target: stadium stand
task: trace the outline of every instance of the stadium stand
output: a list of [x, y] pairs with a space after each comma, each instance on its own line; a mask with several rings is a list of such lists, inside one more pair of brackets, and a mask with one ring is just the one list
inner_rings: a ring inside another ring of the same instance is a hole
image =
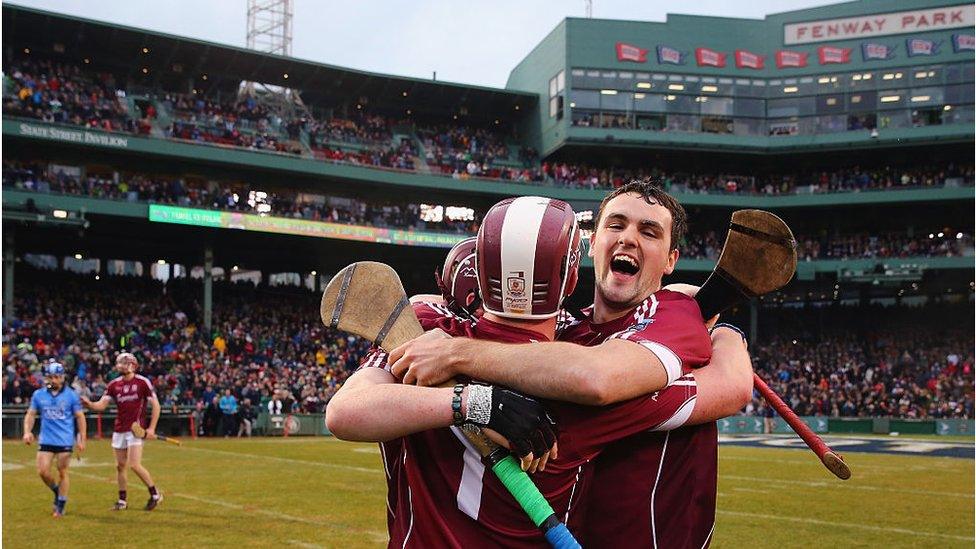
[[[227, 185], [211, 182], [207, 185], [176, 178], [164, 178], [141, 174], [127, 174], [117, 178], [71, 176], [56, 168], [4, 161], [3, 187], [46, 193], [57, 193], [108, 199], [216, 209], [348, 224], [442, 231], [463, 234], [476, 234], [483, 212], [472, 210], [472, 221], [454, 220], [444, 217], [439, 221], [424, 220], [421, 205], [416, 203], [372, 203], [354, 198], [319, 196], [314, 200], [307, 193], [262, 191], [243, 184]], [[799, 259], [803, 260], [857, 258], [946, 257], [961, 256], [971, 247], [972, 235], [959, 232], [947, 234], [940, 228], [933, 227], [934, 233], [923, 231], [914, 236], [905, 232], [847, 234], [835, 231], [818, 235], [797, 235]], [[682, 257], [716, 260], [723, 244], [716, 231], [689, 234], [680, 247]]]
[[[568, 200], [579, 212], [594, 212], [605, 192], [637, 177], [655, 177], [688, 208], [692, 225], [673, 281], [701, 283], [712, 269], [732, 209], [769, 209], [789, 221], [797, 238], [800, 266], [791, 285], [730, 315], [739, 324], [756, 328], [755, 366], [802, 414], [972, 418], [972, 349], [963, 335], [932, 322], [895, 322], [902, 317], [934, 318], [946, 307], [973, 303], [972, 51], [948, 46], [954, 33], [937, 31], [946, 45], [938, 54], [816, 64], [813, 46], [794, 46], [810, 54], [809, 66], [773, 67], [774, 51], [766, 51], [769, 67], [719, 66], [613, 57], [622, 22], [568, 19], [514, 69], [504, 90], [368, 73], [110, 25], [4, 4], [4, 265], [16, 288], [4, 304], [4, 405], [23, 400], [36, 383], [36, 362], [54, 356], [85, 368], [86, 390], [101, 391], [113, 351], [136, 345], [168, 406], [199, 408], [201, 424], [218, 389], [227, 387], [258, 405], [277, 394], [306, 412], [320, 410], [363, 346], [321, 328], [313, 304], [323, 276], [352, 261], [379, 258], [397, 267], [409, 291], [430, 291], [432, 269], [456, 240], [475, 231], [486, 208], [507, 195], [536, 193]], [[668, 44], [746, 22], [679, 16], [665, 23], [634, 23]], [[207, 265], [228, 271], [241, 264], [258, 273], [259, 286], [216, 280], [208, 306], [204, 282], [186, 275]], [[140, 264], [141, 278], [109, 275], [109, 257]], [[425, 205], [459, 206], [467, 213], [455, 220], [425, 214]], [[43, 255], [72, 274], [27, 266], [26, 255]], [[296, 221], [327, 221], [346, 226], [318, 235]], [[814, 15], [794, 12], [769, 17], [775, 29]], [[312, 289], [270, 287], [271, 279], [310, 280]], [[593, 288], [588, 271], [574, 297], [581, 305]], [[153, 206], [174, 206], [167, 222], [153, 217]], [[848, 16], [866, 8], [856, 2], [843, 5]], [[887, 322], [868, 332], [873, 315]], [[757, 399], [749, 412], [764, 414]]]

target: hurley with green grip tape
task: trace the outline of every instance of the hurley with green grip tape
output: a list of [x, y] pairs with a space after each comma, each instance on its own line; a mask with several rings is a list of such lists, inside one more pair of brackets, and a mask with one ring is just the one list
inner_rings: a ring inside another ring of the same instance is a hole
[[[388, 351], [423, 334], [423, 330], [406, 296], [398, 275], [388, 265], [376, 262], [358, 262], [348, 266], [335, 275], [323, 292], [320, 312], [323, 322], [331, 328], [345, 331], [372, 341], [378, 346]], [[558, 518], [548, 502], [516, 460], [509, 452], [490, 441], [476, 425], [465, 424], [460, 429], [537, 527], [541, 529], [551, 546], [558, 549], [571, 549], [581, 547], [566, 526]]]

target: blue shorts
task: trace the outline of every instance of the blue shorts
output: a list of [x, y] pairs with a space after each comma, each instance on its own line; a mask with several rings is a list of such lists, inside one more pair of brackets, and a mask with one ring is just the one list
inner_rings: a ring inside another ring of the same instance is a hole
[[50, 452], [55, 454], [64, 453], [71, 453], [73, 450], [73, 446], [68, 446], [48, 445], [42, 444], [39, 448], [38, 452]]

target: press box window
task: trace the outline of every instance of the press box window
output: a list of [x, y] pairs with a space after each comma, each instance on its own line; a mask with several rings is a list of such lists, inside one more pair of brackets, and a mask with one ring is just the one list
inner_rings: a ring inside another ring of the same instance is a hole
[[549, 114], [550, 118], [555, 118], [560, 121], [563, 117], [563, 113], [565, 82], [565, 71], [561, 71], [549, 80]]

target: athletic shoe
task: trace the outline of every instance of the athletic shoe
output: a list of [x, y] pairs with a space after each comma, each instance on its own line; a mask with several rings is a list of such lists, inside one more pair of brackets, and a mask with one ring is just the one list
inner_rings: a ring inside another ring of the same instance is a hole
[[64, 502], [59, 501], [55, 505], [53, 511], [53, 516], [57, 518], [58, 517], [62, 517], [65, 513], [65, 509], [66, 501]]
[[53, 510], [52, 517], [57, 518], [63, 517], [64, 512], [56, 506]]
[[118, 500], [112, 509], [112, 510], [117, 511], [126, 510], [127, 508], [127, 502], [124, 500]]
[[145, 511], [151, 511], [156, 508], [163, 498], [161, 494], [154, 496], [150, 496], [145, 507]]

